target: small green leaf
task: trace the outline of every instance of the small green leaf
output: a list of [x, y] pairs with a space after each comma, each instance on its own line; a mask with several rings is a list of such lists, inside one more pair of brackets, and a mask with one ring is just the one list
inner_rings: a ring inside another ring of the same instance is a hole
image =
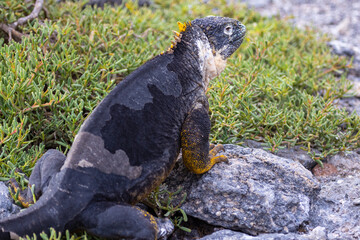
[[191, 229], [181, 226], [177, 226], [180, 227], [178, 228], [186, 232], [190, 233], [191, 231]]
[[183, 219], [186, 223], [188, 220], [187, 216], [184, 210], [180, 208], [179, 207], [179, 211], [182, 213]]

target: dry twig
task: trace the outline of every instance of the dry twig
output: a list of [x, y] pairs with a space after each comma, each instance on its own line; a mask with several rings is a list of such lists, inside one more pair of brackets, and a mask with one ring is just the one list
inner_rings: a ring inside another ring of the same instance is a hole
[[21, 18], [14, 22], [15, 23], [10, 24], [10, 27], [15, 29], [18, 25], [23, 25], [25, 23], [38, 17], [39, 14], [43, 7], [44, 1], [45, 0], [36, 0], [33, 11], [27, 16]]
[[16, 31], [17, 26], [25, 24], [25, 23], [34, 19], [37, 18], [40, 12], [43, 8], [44, 2], [44, 0], [36, 0], [33, 11], [27, 16], [23, 17], [12, 23], [8, 25], [3, 23], [0, 23], [0, 29], [7, 33], [9, 36], [9, 41], [13, 40], [11, 39], [13, 38], [18, 41], [20, 41], [23, 36], [28, 36], [18, 31]]
[[12, 39], [13, 37], [16, 41], [20, 41], [23, 36], [28, 36], [25, 34], [23, 34], [19, 32], [7, 25], [3, 23], [0, 23], [0, 29], [1, 29], [8, 34], [9, 38], [9, 41], [13, 40]]

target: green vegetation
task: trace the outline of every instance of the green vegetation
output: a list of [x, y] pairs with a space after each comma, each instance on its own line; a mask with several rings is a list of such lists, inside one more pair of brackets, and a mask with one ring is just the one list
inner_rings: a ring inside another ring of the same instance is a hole
[[175, 227], [177, 227], [186, 232], [191, 232], [191, 229], [181, 226], [182, 221], [187, 222], [188, 220], [187, 216], [184, 210], [180, 208], [186, 199], [187, 195], [186, 193], [179, 195], [182, 191], [182, 187], [178, 188], [178, 190], [174, 192], [168, 191], [166, 184], [162, 184], [154, 190], [147, 198], [144, 202], [147, 206], [149, 206], [154, 210], [156, 217], [162, 218], [166, 217], [171, 219]]
[[[0, 181], [14, 177], [25, 187], [27, 182], [17, 168], [29, 176], [36, 161], [48, 148], [58, 148], [66, 154], [81, 124], [98, 103], [109, 93], [114, 86], [133, 70], [168, 47], [173, 34], [171, 30], [177, 30], [177, 21], [183, 22], [209, 15], [220, 15], [239, 19], [246, 25], [248, 32], [245, 42], [228, 62], [228, 67], [223, 74], [212, 82], [208, 92], [211, 109], [212, 130], [211, 141], [216, 142], [241, 144], [242, 139], [252, 139], [263, 142], [273, 151], [285, 146], [303, 145], [316, 161], [320, 162], [327, 155], [359, 147], [359, 116], [349, 114], [333, 105], [333, 101], [345, 95], [350, 86], [344, 76], [338, 78], [348, 67], [345, 59], [331, 55], [326, 45], [326, 38], [310, 30], [301, 31], [278, 19], [266, 19], [240, 5], [227, 5], [225, 1], [216, 1], [201, 5], [198, 1], [157, 1], [149, 8], [139, 8], [131, 2], [124, 7], [97, 9], [88, 7], [82, 10], [83, 2], [70, 1], [58, 3], [53, 0], [46, 3], [47, 15], [43, 10], [39, 18], [19, 27], [20, 32], [28, 34], [21, 42], [7, 41], [7, 34], [0, 31]], [[21, 0], [3, 0], [0, 4], [0, 23], [10, 23], [31, 13], [33, 2], [25, 3]], [[311, 153], [314, 148], [321, 151], [320, 156]]]
[[83, 236], [71, 235], [68, 230], [67, 230], [63, 236], [61, 233], [57, 233], [54, 229], [51, 229], [51, 231], [49, 235], [47, 235], [44, 233], [41, 234], [41, 238], [37, 238], [35, 235], [31, 237], [27, 236], [27, 237], [22, 239], [27, 240], [76, 240], [99, 239], [91, 237], [89, 239], [87, 235], [85, 232]]

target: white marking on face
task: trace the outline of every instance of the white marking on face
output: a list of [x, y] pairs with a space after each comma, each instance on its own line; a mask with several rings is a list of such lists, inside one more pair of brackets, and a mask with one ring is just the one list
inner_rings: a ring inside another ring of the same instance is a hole
[[220, 55], [222, 54], [216, 54], [214, 57], [215, 66], [216, 66], [218, 73], [219, 76], [223, 70], [224, 71], [227, 62], [226, 59], [222, 59], [224, 58]]
[[226, 65], [226, 59], [223, 59], [221, 55], [219, 54], [213, 55], [213, 52], [208, 41], [205, 41], [197, 40], [196, 43], [199, 50], [199, 58], [200, 68], [203, 78], [203, 84], [204, 90], [206, 90], [209, 84], [210, 80], [214, 79], [216, 77], [225, 69]]

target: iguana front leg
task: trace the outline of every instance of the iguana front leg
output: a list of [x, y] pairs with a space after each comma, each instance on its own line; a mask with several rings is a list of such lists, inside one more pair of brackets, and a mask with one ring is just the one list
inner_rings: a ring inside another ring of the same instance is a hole
[[212, 146], [209, 153], [209, 141], [208, 141], [210, 130], [210, 120], [208, 114], [208, 107], [207, 100], [202, 100], [197, 102], [191, 112], [187, 116], [182, 128], [181, 135], [181, 139], [182, 155], [184, 164], [188, 169], [197, 174], [200, 174], [206, 172], [211, 169], [213, 165], [219, 162], [226, 162], [228, 161], [227, 157], [223, 155], [217, 156], [216, 155], [219, 151], [224, 150], [223, 145]]

